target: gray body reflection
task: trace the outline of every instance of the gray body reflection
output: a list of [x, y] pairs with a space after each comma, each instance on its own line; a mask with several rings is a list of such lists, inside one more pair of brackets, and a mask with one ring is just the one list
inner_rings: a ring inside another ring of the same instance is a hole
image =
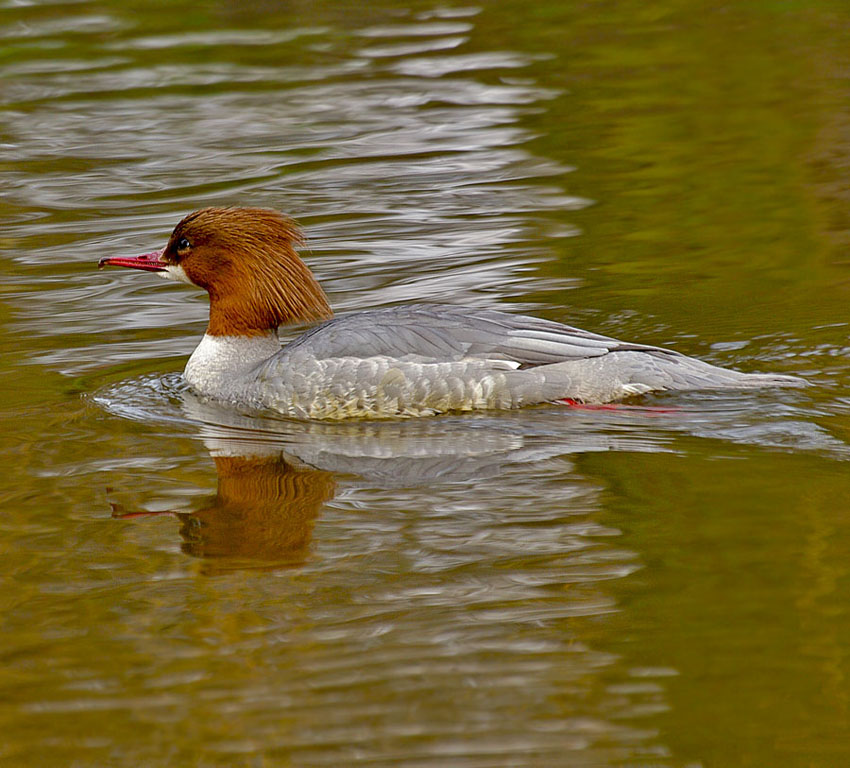
[[[518, 419], [511, 414], [439, 418], [392, 422], [319, 423], [289, 421], [243, 415], [183, 392], [181, 418], [194, 424], [215, 465], [218, 478], [216, 493], [191, 512], [173, 512], [181, 521], [182, 550], [190, 555], [216, 561], [223, 568], [301, 565], [309, 558], [314, 525], [323, 505], [334, 497], [340, 484], [349, 489], [412, 489], [430, 486], [468, 495], [470, 506], [486, 505], [494, 490], [500, 499], [507, 487], [515, 491], [534, 481], [533, 508], [560, 508], [571, 487], [562, 483], [573, 467], [563, 456], [570, 453], [639, 447], [628, 437], [577, 430], [556, 440], [541, 430], [530, 428], [536, 420], [533, 412]], [[545, 489], [549, 487], [559, 497], [556, 504], [547, 503]], [[140, 514], [115, 508], [115, 517], [132, 517]], [[659, 450], [661, 445], [642, 444], [641, 449]], [[541, 474], [561, 483], [541, 483]], [[586, 503], [586, 487], [579, 494]]]
[[[195, 556], [229, 562], [229, 568], [304, 563], [309, 556], [313, 527], [323, 505], [335, 496], [340, 486], [348, 490], [391, 491], [398, 504], [409, 495], [412, 505], [420, 506], [423, 486], [451, 498], [451, 503], [487, 514], [502, 507], [507, 494], [512, 509], [561, 509], [573, 491], [585, 501], [587, 479], [574, 474], [567, 456], [608, 451], [670, 451], [676, 432], [742, 442], [766, 442], [765, 426], [776, 444], [794, 443], [836, 453], [836, 443], [826, 432], [798, 431], [798, 421], [753, 423], [745, 436], [730, 429], [741, 413], [734, 396], [698, 404], [680, 397], [669, 410], [643, 409], [583, 412], [557, 407], [383, 422], [356, 421], [336, 423], [304, 422], [244, 414], [200, 398], [170, 378], [141, 380], [106, 391], [97, 399], [112, 412], [138, 420], [163, 420], [191, 428], [201, 439], [216, 464], [218, 492], [199, 509], [180, 513], [185, 552]], [[117, 516], [134, 516], [119, 510]]]

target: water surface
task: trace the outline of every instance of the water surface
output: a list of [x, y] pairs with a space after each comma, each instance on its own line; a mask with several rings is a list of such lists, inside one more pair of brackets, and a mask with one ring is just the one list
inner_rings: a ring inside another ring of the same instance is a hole
[[[0, 763], [11, 765], [578, 766], [837, 766], [850, 761], [848, 623], [850, 387], [848, 383], [848, 10], [828, 0], [707, 8], [697, 3], [435, 3], [9, 2], [0, 7], [0, 154], [3, 280], [0, 308], [2, 615]], [[425, 299], [530, 312], [636, 341], [668, 345], [724, 366], [804, 375], [808, 390], [658, 396], [639, 402], [661, 410], [579, 411], [556, 407], [386, 423], [307, 424], [235, 413], [195, 399], [178, 374], [205, 327], [206, 298], [139, 273], [94, 270], [98, 258], [160, 248], [177, 220], [195, 207], [223, 204], [272, 205], [298, 218], [310, 237], [305, 257], [341, 311]]]

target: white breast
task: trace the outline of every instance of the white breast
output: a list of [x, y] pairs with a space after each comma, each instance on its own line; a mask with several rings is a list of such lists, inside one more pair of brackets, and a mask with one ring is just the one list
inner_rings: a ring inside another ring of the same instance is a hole
[[207, 396], [228, 400], [238, 399], [247, 384], [247, 374], [260, 363], [265, 361], [281, 349], [276, 332], [270, 332], [266, 335], [254, 337], [232, 336], [214, 336], [206, 334], [187, 362], [183, 377], [198, 393]]

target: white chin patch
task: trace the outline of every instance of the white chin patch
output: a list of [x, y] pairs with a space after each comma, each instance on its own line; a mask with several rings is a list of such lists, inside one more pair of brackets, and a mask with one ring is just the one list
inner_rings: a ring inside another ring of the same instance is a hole
[[189, 284], [193, 284], [186, 274], [182, 266], [169, 264], [164, 271], [156, 272], [159, 276], [165, 279], [183, 282]]

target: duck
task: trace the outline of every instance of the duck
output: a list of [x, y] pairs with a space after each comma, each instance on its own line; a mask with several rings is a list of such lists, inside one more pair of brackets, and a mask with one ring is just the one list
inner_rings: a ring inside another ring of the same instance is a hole
[[[539, 317], [457, 305], [417, 303], [335, 315], [324, 291], [296, 250], [306, 242], [296, 221], [273, 209], [245, 207], [209, 207], [189, 213], [175, 227], [163, 249], [133, 257], [110, 256], [101, 259], [98, 267], [115, 266], [156, 273], [161, 278], [183, 282], [207, 291], [210, 301], [207, 331], [185, 365], [184, 378], [196, 395], [241, 409], [252, 409], [300, 420], [376, 419], [421, 417], [452, 412], [513, 409], [549, 403], [605, 407], [650, 392], [804, 386], [807, 382], [797, 376], [741, 372], [716, 366], [667, 348], [623, 341]], [[308, 323], [314, 326], [281, 348], [279, 327]]]

